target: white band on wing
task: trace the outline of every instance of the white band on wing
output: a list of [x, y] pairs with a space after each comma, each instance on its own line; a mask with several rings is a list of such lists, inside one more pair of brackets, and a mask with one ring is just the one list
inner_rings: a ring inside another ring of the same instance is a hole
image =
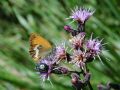
[[36, 45], [34, 49], [35, 53], [35, 56], [33, 57], [38, 58], [39, 54], [39, 49], [40, 51], [39, 46], [40, 45]]

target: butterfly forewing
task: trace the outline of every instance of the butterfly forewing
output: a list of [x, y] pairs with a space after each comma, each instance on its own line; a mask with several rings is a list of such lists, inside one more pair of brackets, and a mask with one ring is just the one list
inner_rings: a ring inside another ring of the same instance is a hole
[[29, 50], [30, 54], [35, 61], [38, 61], [42, 56], [43, 58], [45, 54], [50, 50], [52, 46], [51, 45], [47, 40], [40, 36], [34, 33], [33, 32], [30, 36], [30, 52]]

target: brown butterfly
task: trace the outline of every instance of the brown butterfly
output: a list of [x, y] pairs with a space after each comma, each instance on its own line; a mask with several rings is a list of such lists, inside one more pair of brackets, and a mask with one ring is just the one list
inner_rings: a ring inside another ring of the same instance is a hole
[[48, 53], [52, 47], [50, 43], [45, 39], [39, 35], [38, 35], [34, 33], [33, 32], [30, 36], [30, 52], [29, 50], [30, 54], [34, 60], [34, 61], [38, 61], [39, 60], [47, 54], [45, 53]]

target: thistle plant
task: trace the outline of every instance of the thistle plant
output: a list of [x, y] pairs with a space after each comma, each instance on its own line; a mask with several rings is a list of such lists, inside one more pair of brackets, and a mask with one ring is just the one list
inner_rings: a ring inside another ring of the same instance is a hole
[[[72, 26], [68, 25], [65, 25], [63, 29], [70, 33], [71, 37], [68, 41], [69, 46], [68, 44], [67, 48], [64, 44], [57, 45], [54, 47], [53, 48], [50, 54], [41, 59], [39, 63], [36, 65], [36, 69], [40, 74], [43, 81], [45, 80], [49, 80], [49, 76], [50, 78], [51, 74], [54, 74], [65, 75], [70, 76], [72, 85], [75, 89], [76, 90], [93, 90], [92, 86], [90, 82], [92, 74], [90, 72], [88, 67], [89, 63], [91, 63], [97, 58], [101, 60], [100, 56], [103, 49], [102, 39], [99, 40], [98, 38], [93, 38], [93, 34], [92, 33], [87, 41], [86, 36], [87, 33], [85, 31], [85, 24], [90, 17], [92, 16], [95, 11], [95, 10], [83, 8], [82, 7], [80, 8], [76, 7], [72, 12], [71, 16], [68, 18], [66, 19], [72, 19], [72, 21], [77, 22], [77, 29], [73, 29]], [[79, 68], [76, 70], [69, 70], [69, 68], [67, 65], [63, 67], [61, 63], [66, 63], [66, 62], [72, 66], [74, 66], [74, 68]], [[100, 90], [105, 90], [101, 87], [99, 85], [98, 89]], [[108, 89], [105, 89], [106, 90], [109, 90], [109, 86]]]

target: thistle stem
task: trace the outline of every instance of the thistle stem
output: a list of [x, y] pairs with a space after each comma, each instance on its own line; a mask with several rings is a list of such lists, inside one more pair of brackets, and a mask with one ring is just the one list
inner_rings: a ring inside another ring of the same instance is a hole
[[85, 32], [85, 23], [81, 24], [82, 23], [78, 22], [78, 32], [80, 33], [81, 32]]
[[88, 85], [89, 89], [92, 90], [93, 90], [92, 86], [89, 80]]

